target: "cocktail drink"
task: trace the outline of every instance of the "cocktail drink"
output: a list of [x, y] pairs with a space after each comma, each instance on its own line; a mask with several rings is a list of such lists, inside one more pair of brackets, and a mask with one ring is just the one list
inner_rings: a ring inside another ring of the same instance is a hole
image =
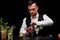
[[13, 30], [10, 28], [8, 31], [8, 40], [13, 40]]
[[8, 34], [8, 40], [13, 40], [13, 36], [11, 32], [9, 33]]
[[36, 40], [40, 39], [38, 37], [39, 28], [35, 28], [36, 36]]
[[25, 40], [29, 40], [31, 38], [27, 37], [29, 36], [29, 33], [31, 33], [31, 27], [29, 27], [25, 29], [26, 31], [27, 39]]
[[30, 33], [31, 31], [31, 27], [30, 27], [26, 29], [26, 33]]
[[7, 37], [7, 30], [3, 29], [2, 31], [1, 29], [1, 39], [4, 40], [8, 40], [6, 39]]
[[35, 28], [36, 35], [38, 36], [39, 28]]

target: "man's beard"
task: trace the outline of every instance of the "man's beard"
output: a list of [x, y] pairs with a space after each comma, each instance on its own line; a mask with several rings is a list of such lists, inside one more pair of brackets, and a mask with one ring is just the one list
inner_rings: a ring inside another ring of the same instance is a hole
[[32, 13], [32, 16], [36, 16], [37, 13]]
[[35, 14], [30, 15], [33, 17], [31, 18], [35, 18], [37, 14], [36, 12]]

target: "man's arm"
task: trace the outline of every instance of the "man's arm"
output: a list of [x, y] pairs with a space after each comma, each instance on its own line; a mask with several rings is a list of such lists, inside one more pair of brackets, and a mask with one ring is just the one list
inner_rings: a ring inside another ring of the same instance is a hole
[[43, 16], [43, 20], [41, 21], [36, 22], [37, 25], [47, 26], [51, 26], [53, 24], [53, 20], [50, 18], [45, 14]]
[[27, 26], [26, 25], [26, 21], [25, 23], [26, 19], [25, 17], [23, 20], [23, 21], [22, 25], [20, 29], [20, 32], [18, 33], [22, 33], [25, 34], [26, 33], [25, 29]]

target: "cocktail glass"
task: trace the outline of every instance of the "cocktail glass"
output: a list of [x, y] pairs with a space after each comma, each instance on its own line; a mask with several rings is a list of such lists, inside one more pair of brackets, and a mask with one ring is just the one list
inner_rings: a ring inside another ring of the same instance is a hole
[[3, 29], [1, 31], [1, 39], [4, 40], [8, 40], [6, 39], [7, 37], [7, 30]]
[[35, 28], [36, 35], [36, 39], [38, 40], [39, 39], [38, 36], [39, 28]]

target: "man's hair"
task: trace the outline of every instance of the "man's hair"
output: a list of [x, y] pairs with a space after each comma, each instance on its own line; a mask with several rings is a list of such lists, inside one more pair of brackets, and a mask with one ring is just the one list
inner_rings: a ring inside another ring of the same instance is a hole
[[36, 3], [36, 4], [38, 7], [37, 2], [38, 1], [33, 0], [29, 0], [28, 2], [28, 6], [30, 6], [34, 3]]

